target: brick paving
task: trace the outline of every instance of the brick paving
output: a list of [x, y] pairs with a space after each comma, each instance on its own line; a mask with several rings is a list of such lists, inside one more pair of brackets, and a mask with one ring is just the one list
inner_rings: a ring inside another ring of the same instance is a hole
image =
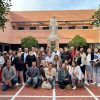
[[56, 95], [59, 96], [63, 96], [61, 95], [66, 96], [89, 96], [91, 95], [87, 92], [89, 91], [85, 91], [87, 90], [83, 87], [84, 88], [79, 88], [75, 90], [69, 89], [71, 90], [64, 89], [60, 89], [58, 86], [56, 89]]
[[93, 86], [88, 87], [97, 97], [99, 95], [100, 97], [100, 87], [96, 88], [98, 87], [91, 85]]
[[[16, 96], [14, 100], [53, 100], [53, 90], [47, 90], [39, 88], [37, 89], [32, 88], [34, 87], [29, 86], [25, 86], [22, 90], [18, 95], [19, 96]], [[56, 94], [55, 96], [56, 100], [94, 100], [94, 99], [90, 94], [84, 87], [79, 89], [74, 90], [70, 89], [72, 90], [62, 89], [60, 89], [57, 85], [55, 90]], [[18, 91], [21, 87], [22, 86], [17, 86], [16, 89], [11, 89], [5, 92], [2, 92], [0, 88], [0, 100], [11, 100], [11, 99]], [[100, 100], [100, 94], [100, 88], [99, 88], [95, 86], [91, 86], [89, 87], [88, 87], [93, 93], [95, 96], [99, 96], [98, 98], [99, 98], [98, 100]], [[68, 97], [68, 96], [72, 96], [73, 97]], [[41, 96], [43, 97], [38, 97]], [[79, 97], [82, 96], [84, 97]], [[86, 97], [87, 96], [89, 97]]]

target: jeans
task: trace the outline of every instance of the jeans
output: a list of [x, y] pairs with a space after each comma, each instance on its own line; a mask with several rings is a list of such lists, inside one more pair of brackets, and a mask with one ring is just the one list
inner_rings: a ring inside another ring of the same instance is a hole
[[[16, 76], [15, 75], [11, 81], [11, 85], [14, 86], [15, 86], [18, 81], [18, 77]], [[8, 90], [10, 86], [5, 83], [3, 83], [2, 87], [2, 91], [4, 91]]]
[[66, 88], [64, 87], [67, 86], [69, 84], [71, 84], [71, 81], [69, 80], [62, 80], [64, 81], [59, 81], [59, 87], [62, 89]]
[[27, 84], [31, 85], [35, 88], [39, 87], [38, 86], [39, 77], [35, 77], [33, 78], [28, 78], [26, 82]]
[[54, 79], [50, 78], [48, 80], [52, 87], [53, 89], [54, 87]]
[[[86, 68], [86, 76], [85, 80], [87, 81], [87, 80], [91, 81], [93, 78], [93, 66], [91, 65], [87, 65]], [[86, 79], [87, 78], [89, 79]]]
[[96, 83], [99, 84], [100, 84], [100, 67], [96, 67]]
[[78, 78], [76, 77], [72, 77], [72, 86], [76, 86], [78, 82]]

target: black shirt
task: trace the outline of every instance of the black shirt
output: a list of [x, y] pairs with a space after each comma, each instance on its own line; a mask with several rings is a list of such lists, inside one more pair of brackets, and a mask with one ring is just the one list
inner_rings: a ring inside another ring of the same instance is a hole
[[32, 62], [35, 62], [36, 60], [36, 58], [34, 54], [33, 56], [27, 55], [26, 60], [26, 64], [28, 64], [28, 67], [32, 67]]
[[13, 62], [13, 64], [14, 64], [17, 71], [22, 71], [24, 66], [24, 63], [21, 58], [16, 57]]

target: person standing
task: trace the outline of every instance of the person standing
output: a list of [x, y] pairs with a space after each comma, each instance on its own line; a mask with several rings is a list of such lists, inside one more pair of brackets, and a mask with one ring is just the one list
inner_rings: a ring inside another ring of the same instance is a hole
[[28, 48], [24, 48], [24, 53], [22, 53], [21, 58], [24, 63], [23, 75], [24, 77], [24, 82], [26, 82], [26, 77], [25, 72], [27, 71], [26, 62], [26, 58], [28, 54]]
[[30, 52], [29, 50], [29, 53], [26, 57], [26, 61], [25, 61], [27, 69], [28, 68], [32, 66], [32, 62], [36, 62], [36, 57], [31, 50]]
[[[22, 61], [21, 54], [22, 53], [18, 53], [16, 58], [14, 59], [13, 64], [15, 66], [17, 78], [18, 77], [20, 78], [20, 82], [23, 86], [24, 84], [23, 74], [24, 62]], [[17, 85], [19, 85], [18, 82]]]

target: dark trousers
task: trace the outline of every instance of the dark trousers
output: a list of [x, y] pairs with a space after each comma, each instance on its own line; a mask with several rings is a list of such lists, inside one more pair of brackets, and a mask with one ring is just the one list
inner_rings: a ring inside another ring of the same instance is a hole
[[[11, 81], [11, 85], [14, 86], [15, 86], [15, 85], [18, 81], [18, 79], [16, 75]], [[3, 83], [2, 87], [2, 91], [4, 91], [8, 90], [10, 86], [5, 83]]]
[[67, 80], [62, 80], [64, 81], [59, 81], [59, 87], [62, 89], [66, 88], [64, 87], [67, 86], [69, 84], [71, 84], [71, 81]]
[[85, 75], [85, 67], [87, 66], [84, 65], [80, 67], [83, 74]]
[[25, 64], [24, 63], [23, 74], [24, 82], [26, 82], [26, 73], [27, 69]]

